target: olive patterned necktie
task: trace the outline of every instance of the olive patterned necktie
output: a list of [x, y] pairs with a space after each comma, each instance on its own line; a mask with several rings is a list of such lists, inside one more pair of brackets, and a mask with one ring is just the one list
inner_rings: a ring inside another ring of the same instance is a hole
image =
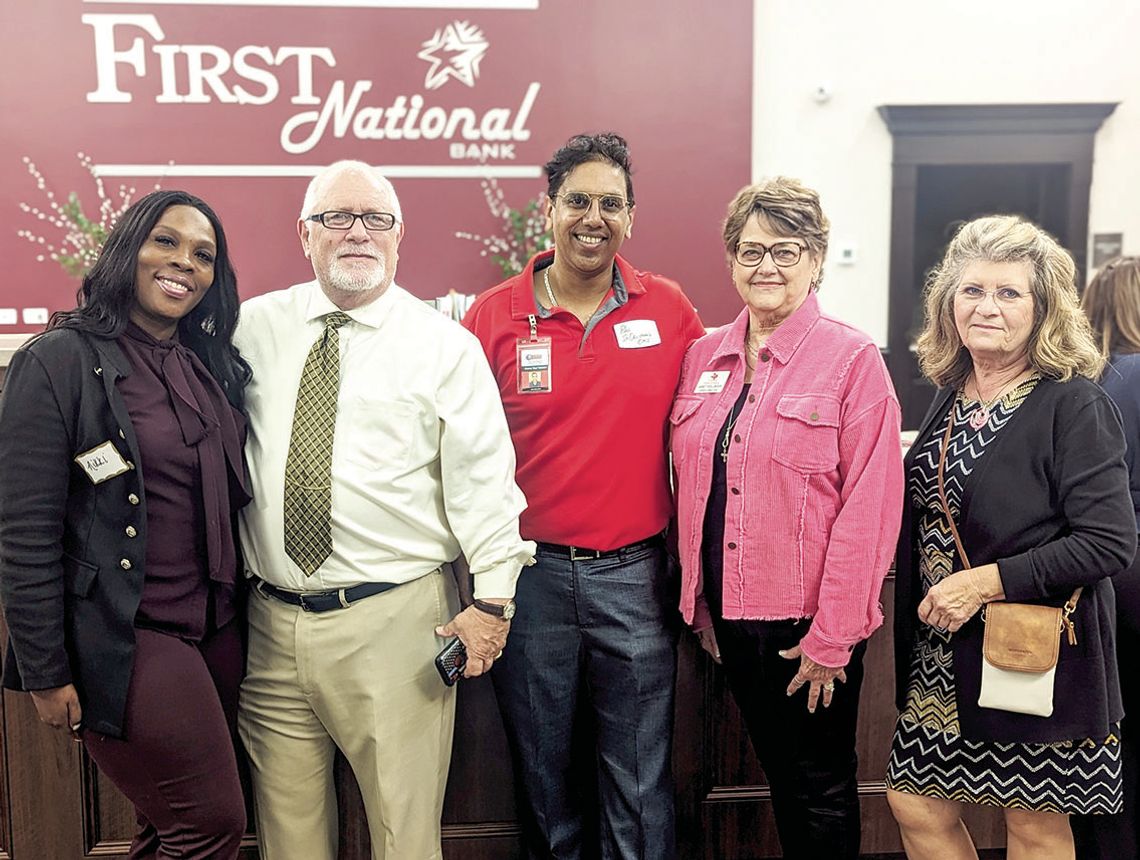
[[311, 576], [331, 553], [331, 465], [339, 382], [339, 328], [350, 321], [350, 316], [341, 312], [333, 312], [324, 317], [325, 328], [308, 353], [299, 384], [285, 473], [284, 500], [284, 546], [287, 554], [307, 576]]

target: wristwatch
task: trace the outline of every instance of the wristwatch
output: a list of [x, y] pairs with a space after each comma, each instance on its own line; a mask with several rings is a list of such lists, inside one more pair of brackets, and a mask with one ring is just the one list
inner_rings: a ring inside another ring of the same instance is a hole
[[516, 615], [516, 605], [513, 600], [509, 600], [504, 604], [491, 603], [478, 599], [474, 599], [473, 605], [481, 611], [507, 621], [511, 620]]

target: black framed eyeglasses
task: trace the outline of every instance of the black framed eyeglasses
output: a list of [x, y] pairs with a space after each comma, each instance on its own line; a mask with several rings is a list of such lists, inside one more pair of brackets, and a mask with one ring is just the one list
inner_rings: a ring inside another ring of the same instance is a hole
[[800, 261], [802, 254], [806, 247], [795, 241], [783, 241], [767, 246], [760, 243], [747, 242], [738, 244], [735, 251], [734, 259], [744, 267], [755, 267], [760, 265], [766, 255], [771, 253], [772, 259], [776, 266], [782, 268], [794, 266]]
[[395, 226], [396, 218], [394, 214], [383, 212], [375, 212], [355, 213], [337, 210], [330, 210], [309, 216], [306, 220], [317, 222], [329, 229], [341, 231], [348, 231], [353, 227], [357, 219], [361, 220], [366, 230], [374, 232], [391, 230]]
[[603, 216], [615, 217], [623, 212], [629, 205], [627, 201], [619, 195], [605, 194], [592, 194], [584, 192], [573, 191], [553, 195], [553, 199], [560, 200], [563, 206], [569, 211], [576, 214], [583, 214], [589, 210], [594, 200], [599, 201], [599, 209]]

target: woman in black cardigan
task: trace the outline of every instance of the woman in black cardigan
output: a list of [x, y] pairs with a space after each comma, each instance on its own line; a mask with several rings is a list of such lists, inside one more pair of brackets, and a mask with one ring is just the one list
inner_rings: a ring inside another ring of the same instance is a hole
[[236, 283], [220, 221], [204, 201], [183, 192], [159, 190], [141, 199], [123, 215], [83, 283], [78, 309], [54, 315], [47, 331], [16, 352], [0, 402], [0, 593], [10, 636], [3, 686], [29, 691], [41, 721], [81, 741], [96, 764], [136, 806], [140, 828], [129, 855], [136, 860], [158, 857], [221, 860], [236, 857], [245, 828], [245, 810], [233, 741], [238, 688], [244, 668], [235, 524], [236, 509], [247, 501], [242, 453], [243, 393], [250, 371], [230, 342], [239, 311]]
[[[1078, 303], [1073, 258], [1042, 230], [1014, 216], [981, 218], [962, 226], [927, 285], [925, 328], [917, 344], [923, 373], [941, 388], [906, 459], [907, 497], [897, 559], [895, 637], [899, 718], [887, 770], [888, 797], [910, 859], [947, 860], [977, 857], [961, 817], [962, 804], [987, 804], [1005, 809], [1009, 860], [1071, 858], [1073, 850], [1068, 813], [1118, 811], [1121, 801], [1119, 723], [1122, 713], [1114, 647], [1115, 601], [1110, 577], [1130, 564], [1137, 545], [1119, 413], [1095, 382], [1104, 364]], [[1073, 615], [1077, 644], [1061, 641], [1051, 716], [1034, 716], [979, 706], [984, 623], [980, 611], [986, 603], [1001, 600], [1061, 607], [1077, 587], [1084, 587]], [[943, 512], [936, 474], [944, 457], [945, 495], [971, 566], [963, 562]]]

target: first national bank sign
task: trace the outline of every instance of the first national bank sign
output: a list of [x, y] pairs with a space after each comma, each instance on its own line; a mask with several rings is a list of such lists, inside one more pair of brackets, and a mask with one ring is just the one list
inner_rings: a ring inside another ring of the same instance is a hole
[[[545, 189], [541, 166], [565, 139], [578, 132], [618, 131], [631, 142], [638, 206], [636, 231], [624, 251], [635, 265], [672, 276], [686, 287], [711, 325], [732, 318], [735, 293], [727, 289], [719, 229], [726, 203], [749, 176], [751, 148], [752, 0], [498, 0], [1, 0], [0, 115], [13, 118], [0, 137], [0, 256], [9, 268], [0, 289], [0, 333], [28, 330], [43, 313], [24, 321], [25, 310], [72, 307], [76, 285], [18, 230], [59, 242], [63, 232], [20, 205], [46, 207], [49, 190], [62, 202], [75, 190], [89, 215], [98, 207], [97, 186], [117, 200], [118, 189], [182, 188], [208, 200], [224, 221], [245, 297], [311, 277], [311, 268], [296, 244], [296, 216], [308, 178], [334, 160], [352, 158], [376, 165], [396, 183], [407, 229], [400, 247], [399, 283], [421, 298], [482, 291], [502, 275], [480, 252], [480, 245], [455, 234], [498, 234], [504, 223], [487, 205], [496, 193], [517, 210]], [[101, 185], [94, 183], [76, 155], [87, 158]], [[496, 178], [499, 193], [479, 186], [486, 177]]]
[[[512, 103], [483, 106], [463, 104], [445, 106], [434, 96], [445, 86], [474, 89], [480, 76], [480, 64], [491, 47], [481, 28], [469, 20], [457, 18], [433, 30], [408, 53], [422, 61], [423, 81], [420, 92], [393, 92], [387, 81], [365, 77], [344, 66], [333, 45], [208, 44], [189, 41], [156, 13], [83, 13], [81, 22], [91, 29], [96, 87], [85, 95], [90, 104], [122, 104], [149, 97], [157, 105], [242, 105], [251, 111], [285, 102], [292, 113], [281, 122], [275, 144], [289, 156], [306, 155], [327, 139], [433, 143], [438, 154], [454, 162], [479, 161], [482, 175], [531, 175], [535, 170], [487, 170], [490, 163], [515, 161], [517, 144], [531, 139], [528, 121], [543, 86], [536, 80], [513, 85]], [[349, 5], [420, 7], [537, 8], [537, 1], [477, 3], [358, 2]], [[282, 172], [268, 165], [215, 165], [215, 175], [262, 175]], [[210, 173], [209, 166], [154, 165], [153, 173]], [[100, 165], [102, 175], [148, 174], [148, 167]], [[151, 85], [145, 97], [137, 92], [152, 78], [157, 79], [157, 93]], [[183, 0], [190, 5], [219, 5], [218, 0]], [[270, 5], [252, 0], [221, 5]], [[317, 76], [335, 78], [321, 86]], [[385, 44], [385, 54], [395, 46]]]

